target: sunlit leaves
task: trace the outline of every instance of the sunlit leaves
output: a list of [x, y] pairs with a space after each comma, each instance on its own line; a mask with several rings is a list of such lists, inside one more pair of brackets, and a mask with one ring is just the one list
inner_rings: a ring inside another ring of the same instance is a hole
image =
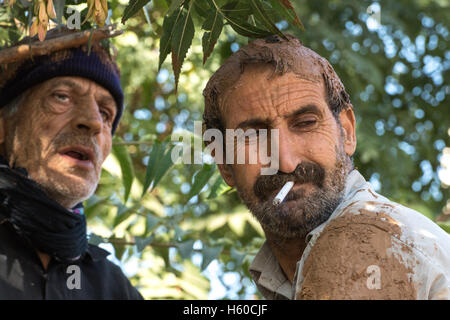
[[[124, 203], [126, 203], [128, 199], [133, 181], [134, 177], [134, 172], [132, 162], [126, 146], [118, 144], [114, 144], [112, 149], [112, 153], [116, 156], [120, 164], [121, 169], [122, 173], [122, 177], [123, 185], [125, 189], [124, 198]], [[119, 138], [115, 140], [119, 143]]]
[[212, 52], [217, 41], [222, 31], [223, 27], [223, 18], [218, 10], [213, 10], [203, 24], [202, 29], [207, 30], [204, 34], [202, 39], [203, 53], [203, 62], [204, 64]]
[[105, 242], [103, 238], [103, 237], [96, 235], [98, 234], [90, 233], [88, 237], [88, 240], [89, 244], [96, 245], [98, 245]]
[[130, 0], [129, 3], [125, 9], [123, 15], [121, 22], [124, 23], [130, 18], [134, 15], [140, 10], [149, 2], [152, 0]]
[[162, 28], [163, 28], [163, 32], [161, 36], [159, 48], [160, 52], [159, 57], [159, 64], [158, 69], [160, 69], [167, 56], [171, 51], [172, 47], [171, 43], [175, 29], [176, 22], [179, 18], [181, 14], [181, 10], [178, 10], [167, 17], [164, 20]]
[[211, 262], [217, 258], [223, 249], [223, 246], [219, 246], [211, 247], [204, 245], [202, 252], [203, 254], [203, 258], [201, 266], [201, 270], [202, 270], [206, 269]]
[[175, 86], [178, 87], [178, 81], [182, 66], [188, 50], [190, 48], [195, 31], [194, 24], [191, 16], [192, 10], [192, 1], [190, 4], [174, 11], [169, 16], [165, 18], [163, 25], [163, 33], [160, 42], [160, 48], [159, 69], [169, 53], [172, 53], [172, 65], [175, 76]]
[[281, 16], [287, 18], [287, 20], [293, 24], [299, 26], [304, 31], [304, 27], [301, 21], [297, 15], [292, 5], [289, 0], [270, 0], [273, 9], [278, 12]]
[[258, 18], [270, 33], [276, 34], [283, 38], [286, 38], [283, 34], [277, 27], [268, 15], [264, 7], [260, 1], [258, 0], [248, 0], [250, 3], [253, 10], [254, 15]]
[[[199, 0], [172, 1], [163, 24], [163, 31], [160, 42], [159, 69], [169, 53], [172, 53], [172, 65], [175, 77], [175, 87], [178, 86], [179, 75], [185, 58], [194, 38], [196, 27], [192, 18], [193, 12], [197, 12], [202, 23], [201, 28], [207, 31], [202, 35], [203, 59], [204, 64], [213, 51], [216, 43], [223, 30], [224, 21], [230, 25], [238, 34], [252, 38], [264, 37], [273, 34], [285, 37], [276, 25], [268, 11], [273, 11], [267, 1], [259, 0], [231, 1], [206, 0], [199, 4]], [[276, 13], [281, 13], [280, 17], [292, 21], [295, 25], [302, 26], [300, 21], [289, 1], [285, 0], [282, 4], [278, 4]]]
[[154, 235], [152, 235], [148, 237], [140, 237], [136, 236], [135, 239], [136, 248], [138, 252], [140, 252], [144, 250], [153, 240], [154, 239]]
[[167, 172], [173, 164], [171, 153], [174, 146], [169, 146], [168, 142], [163, 142], [155, 141], [152, 147], [149, 157], [143, 189], [142, 195], [143, 197], [151, 185], [152, 190], [156, 186]]
[[88, 20], [96, 23], [100, 27], [104, 26], [106, 19], [108, 15], [108, 9], [107, 0], [87, 0], [88, 4], [88, 10], [85, 21]]
[[217, 197], [232, 189], [233, 188], [229, 187], [223, 179], [221, 175], [218, 175], [216, 179], [212, 184], [211, 189], [210, 187], [210, 192], [207, 199], [213, 199]]
[[217, 166], [213, 165], [205, 164], [197, 173], [194, 178], [194, 182], [188, 196], [189, 199], [198, 194], [208, 182], [215, 172]]
[[182, 66], [188, 50], [190, 48], [195, 31], [194, 24], [191, 15], [192, 3], [191, 1], [191, 5], [187, 6], [187, 8], [181, 9], [179, 17], [175, 22], [174, 31], [172, 38], [171, 44], [172, 60], [172, 65], [175, 76], [175, 86], [178, 87], [178, 81]]
[[183, 259], [188, 259], [192, 255], [194, 242], [196, 242], [193, 240], [188, 240], [178, 244], [178, 250], [180, 254]]

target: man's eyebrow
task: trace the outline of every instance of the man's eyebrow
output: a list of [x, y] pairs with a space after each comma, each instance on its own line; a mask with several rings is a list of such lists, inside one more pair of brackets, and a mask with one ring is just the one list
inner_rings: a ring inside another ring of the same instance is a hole
[[[316, 105], [312, 104], [308, 104], [308, 105], [303, 106], [293, 111], [288, 114], [283, 116], [284, 119], [296, 117], [308, 113], [313, 113], [317, 114], [321, 116], [322, 114], [321, 110]], [[267, 127], [271, 126], [272, 122], [273, 121], [268, 118], [261, 118], [255, 117], [257, 118], [253, 118], [246, 120], [243, 121], [238, 124], [237, 128], [258, 127]]]
[[[59, 82], [55, 85], [55, 89], [56, 88], [60, 86], [66, 86], [77, 91], [82, 91], [83, 89], [83, 87], [74, 81], [66, 79], [65, 80], [57, 81]], [[110, 95], [106, 94], [102, 94], [100, 98], [102, 100], [105, 102], [110, 103], [114, 103], [114, 106], [116, 106], [116, 102], [114, 98]]]
[[106, 94], [102, 94], [100, 97], [100, 101], [101, 100], [108, 103], [115, 103], [115, 99], [110, 95]]
[[239, 123], [237, 127], [238, 128], [257, 127], [266, 127], [270, 126], [271, 122], [271, 120], [267, 118], [250, 118], [252, 119], [245, 120]]
[[59, 80], [54, 87], [56, 88], [62, 86], [66, 86], [72, 89], [74, 89], [78, 91], [81, 91], [83, 87], [74, 81], [66, 79], [63, 80]]
[[313, 104], [309, 104], [304, 106], [303, 106], [293, 111], [288, 114], [283, 116], [284, 119], [288, 118], [297, 117], [304, 114], [309, 113], [314, 113], [320, 115], [322, 115], [320, 108]]

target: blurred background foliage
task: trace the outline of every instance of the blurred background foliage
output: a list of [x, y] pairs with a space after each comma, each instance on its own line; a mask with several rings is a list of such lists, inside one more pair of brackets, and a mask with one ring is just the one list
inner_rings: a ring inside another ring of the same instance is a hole
[[[202, 154], [205, 164], [173, 164], [170, 155], [175, 145], [171, 138], [174, 133], [183, 134], [196, 143], [202, 138], [194, 133], [194, 121], [201, 121], [203, 105], [202, 91], [208, 79], [227, 57], [250, 41], [249, 37], [239, 34], [230, 21], [222, 17], [224, 25], [214, 49], [204, 64], [202, 41], [206, 19], [195, 8], [195, 0], [192, 20], [195, 31], [180, 73], [177, 91], [173, 64], [168, 59], [159, 67], [164, 19], [168, 13], [190, 1], [165, 0], [135, 1], [144, 7], [120, 24], [129, 3], [125, 0], [108, 1], [110, 23], [118, 23], [125, 33], [112, 41], [117, 50], [117, 58], [126, 99], [126, 111], [116, 135], [112, 155], [106, 160], [97, 193], [85, 203], [91, 242], [110, 250], [112, 260], [119, 264], [146, 299], [260, 299], [247, 270], [255, 254], [264, 241], [264, 235], [258, 223], [241, 203], [236, 192], [225, 185], [210, 157]], [[299, 37], [303, 43], [330, 61], [349, 92], [356, 113], [358, 145], [354, 164], [377, 191], [393, 200], [417, 210], [440, 224], [442, 228], [450, 232], [450, 140], [449, 70], [450, 66], [449, 30], [450, 6], [448, 0], [348, 1], [290, 1], [304, 26], [304, 31], [287, 16], [272, 14], [268, 0], [266, 8], [279, 30]], [[7, 45], [23, 36], [6, 26], [12, 15], [19, 15], [21, 3], [10, 9], [0, 6], [0, 45]], [[256, 27], [262, 24], [253, 9], [231, 12]], [[66, 0], [66, 5], [72, 5], [87, 13], [86, 4]], [[231, 1], [215, 1], [222, 6]]]

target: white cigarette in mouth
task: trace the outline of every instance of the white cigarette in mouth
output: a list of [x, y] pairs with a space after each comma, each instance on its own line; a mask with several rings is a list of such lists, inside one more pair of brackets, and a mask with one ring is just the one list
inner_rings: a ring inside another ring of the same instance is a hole
[[292, 188], [294, 184], [294, 182], [293, 181], [289, 181], [285, 183], [285, 184], [281, 189], [274, 199], [273, 201], [273, 205], [279, 205], [284, 199]]

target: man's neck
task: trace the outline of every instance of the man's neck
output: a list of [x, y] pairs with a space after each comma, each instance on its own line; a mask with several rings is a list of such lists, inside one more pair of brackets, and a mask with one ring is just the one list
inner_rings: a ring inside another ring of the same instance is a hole
[[40, 251], [36, 249], [36, 251], [41, 261], [44, 271], [47, 271], [48, 265], [51, 259], [51, 258], [48, 254], [41, 252]]
[[306, 243], [304, 238], [287, 239], [280, 239], [269, 232], [265, 232], [267, 241], [273, 253], [277, 259], [284, 273], [292, 284], [295, 276], [297, 262], [301, 259], [303, 252], [306, 247]]

